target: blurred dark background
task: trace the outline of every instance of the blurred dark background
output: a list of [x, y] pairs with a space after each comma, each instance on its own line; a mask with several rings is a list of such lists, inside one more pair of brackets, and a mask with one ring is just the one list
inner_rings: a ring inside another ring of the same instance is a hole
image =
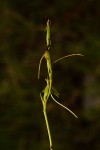
[[43, 62], [41, 70], [41, 76], [40, 80], [37, 79], [38, 65], [40, 59], [44, 52], [46, 43], [45, 36], [46, 35], [45, 30], [46, 22], [48, 18], [51, 20], [51, 39], [52, 43], [50, 51], [53, 61], [65, 55], [75, 53], [80, 53], [84, 55], [84, 57], [76, 56], [67, 58], [57, 63], [53, 64], [53, 84], [60, 93], [60, 98], [57, 100], [67, 106], [78, 115], [78, 119], [76, 119], [68, 112], [53, 102], [52, 99], [49, 99], [47, 109], [53, 142], [54, 146], [54, 150], [96, 150], [100, 150], [100, 0], [86, 0], [82, 1], [78, 0], [72, 0], [68, 1], [64, 0], [56, 0], [52, 1], [40, 0], [22, 0], [24, 1], [16, 0], [13, 1], [9, 0], [3, 0], [0, 4], [0, 150], [49, 150], [49, 144], [47, 132], [42, 109], [42, 105], [39, 94], [45, 86], [46, 67]]

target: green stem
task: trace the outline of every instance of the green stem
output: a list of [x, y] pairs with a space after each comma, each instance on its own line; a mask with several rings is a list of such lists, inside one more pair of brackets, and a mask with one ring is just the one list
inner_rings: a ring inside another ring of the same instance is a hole
[[52, 141], [50, 130], [50, 129], [47, 116], [46, 110], [46, 106], [43, 110], [44, 115], [46, 124], [48, 134], [49, 138], [50, 146], [50, 150], [53, 150]]

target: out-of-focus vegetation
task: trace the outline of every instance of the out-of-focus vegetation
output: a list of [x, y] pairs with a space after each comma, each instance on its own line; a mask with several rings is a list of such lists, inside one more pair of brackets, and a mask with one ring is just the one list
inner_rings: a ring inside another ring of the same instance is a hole
[[79, 119], [75, 119], [71, 114], [61, 108], [50, 99], [48, 105], [48, 116], [55, 150], [89, 150], [87, 149], [96, 150], [100, 150], [100, 0], [83, 0], [85, 1], [73, 0], [68, 1], [62, 0], [57, 1], [33, 0], [23, 0], [25, 1], [15, 0], [13, 1], [5, 0], [0, 3], [0, 150], [45, 150], [49, 149], [49, 143], [45, 123], [42, 111], [42, 106], [39, 94], [44, 87], [45, 83], [44, 78], [45, 78], [46, 68], [42, 65], [42, 70], [40, 82], [37, 79], [38, 64], [40, 58], [44, 52], [46, 43], [45, 38], [45, 27], [48, 16], [51, 21], [52, 39], [52, 43], [50, 51], [52, 56], [52, 60], [55, 60], [65, 55], [73, 53], [80, 53], [84, 54], [84, 57], [71, 57], [61, 61], [53, 65], [53, 81], [54, 85], [61, 95], [59, 101], [70, 108], [78, 115]]

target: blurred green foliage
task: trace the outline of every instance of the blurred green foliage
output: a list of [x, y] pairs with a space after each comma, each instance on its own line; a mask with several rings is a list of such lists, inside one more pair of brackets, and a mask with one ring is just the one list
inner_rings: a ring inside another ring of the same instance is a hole
[[46, 69], [42, 64], [42, 70], [40, 82], [37, 79], [38, 64], [40, 58], [44, 52], [46, 43], [45, 38], [45, 27], [48, 16], [51, 21], [51, 36], [52, 40], [51, 50], [52, 60], [55, 60], [65, 55], [73, 53], [80, 53], [84, 54], [84, 57], [75, 57], [66, 59], [58, 63], [53, 65], [53, 78], [54, 85], [61, 95], [59, 101], [74, 111], [80, 118], [76, 119], [67, 112], [59, 108], [55, 103], [50, 100], [48, 104], [48, 116], [50, 124], [54, 147], [55, 150], [82, 150], [87, 149], [96, 150], [100, 150], [100, 98], [100, 9], [100, 0], [86, 0], [82, 1], [76, 0], [72, 0], [68, 1], [62, 0], [47, 1], [43, 0], [40, 1], [36, 0], [23, 0], [25, 1], [15, 0], [13, 1], [5, 0], [0, 3], [0, 150], [31, 150], [36, 149], [41, 150], [45, 150], [49, 149], [49, 145], [45, 122], [43, 117], [41, 101], [39, 95], [40, 91], [44, 88], [45, 83], [44, 81]]

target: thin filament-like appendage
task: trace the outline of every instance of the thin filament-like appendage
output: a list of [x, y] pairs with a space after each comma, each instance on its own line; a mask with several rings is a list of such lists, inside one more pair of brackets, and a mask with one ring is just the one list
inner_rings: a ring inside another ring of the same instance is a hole
[[45, 55], [43, 55], [40, 60], [39, 64], [38, 75], [38, 80], [40, 76], [40, 69], [42, 60], [44, 56]]
[[81, 54], [69, 54], [71, 55], [67, 55], [58, 59], [52, 63], [55, 63], [65, 58], [75, 56], [85, 56]]
[[59, 105], [67, 110], [73, 115], [77, 118], [78, 118], [71, 110], [60, 103], [54, 99], [53, 95], [51, 94], [52, 99]]

